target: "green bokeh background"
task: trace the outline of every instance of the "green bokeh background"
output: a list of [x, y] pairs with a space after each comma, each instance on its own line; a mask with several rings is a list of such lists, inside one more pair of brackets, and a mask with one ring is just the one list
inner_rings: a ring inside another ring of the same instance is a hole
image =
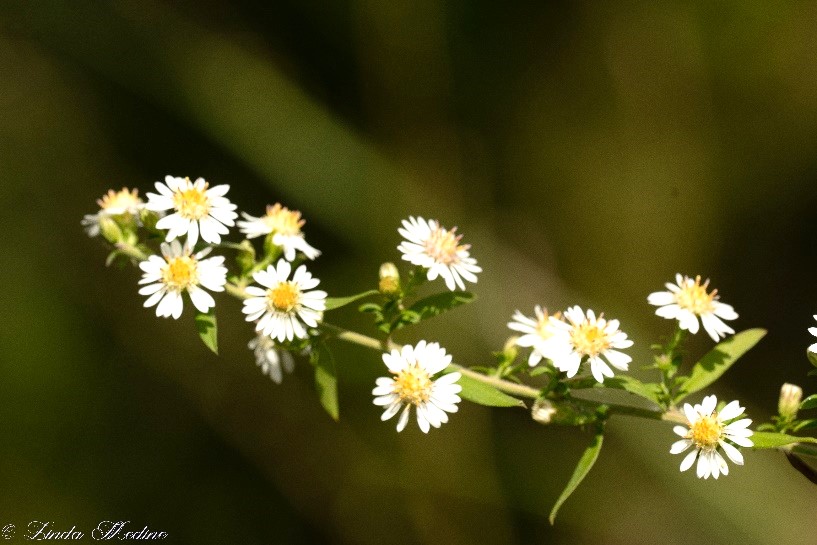
[[[605, 543], [814, 543], [817, 535], [817, 491], [775, 452], [753, 452], [723, 480], [702, 482], [676, 470], [681, 459], [667, 454], [673, 436], [667, 424], [615, 418], [596, 467], [550, 528], [546, 516], [589, 437], [576, 430], [541, 427], [522, 410], [491, 410], [465, 403], [447, 426], [424, 437], [413, 425], [399, 436], [371, 403], [370, 389], [383, 367], [373, 352], [338, 345], [342, 420], [336, 425], [319, 408], [306, 361], [279, 387], [261, 375], [245, 345], [252, 335], [235, 300], [219, 299], [221, 357], [210, 354], [196, 338], [191, 316], [163, 321], [141, 306], [135, 269], [105, 269], [103, 245], [85, 237], [78, 222], [110, 186], [147, 188], [168, 173], [232, 184], [231, 198], [251, 214], [278, 200], [305, 213], [307, 238], [324, 253], [312, 268], [332, 295], [372, 288], [380, 261], [398, 260], [396, 226], [411, 213], [459, 226], [485, 270], [476, 288], [480, 301], [402, 335], [399, 340], [438, 339], [461, 362], [479, 363], [509, 335], [504, 325], [515, 309], [583, 303], [618, 318], [636, 342], [634, 370], [649, 359], [649, 344], [672, 327], [654, 315], [645, 297], [678, 272], [708, 276], [740, 314], [737, 328], [768, 327], [768, 338], [720, 381], [712, 393], [743, 400], [757, 422], [774, 413], [780, 383], [792, 380], [816, 391], [804, 353], [817, 304], [815, 225], [817, 218], [817, 3], [737, 1], [659, 5], [640, 1], [521, 4], [481, 0], [215, 2], [7, 0], [0, 5], [0, 394], [0, 524], [45, 520], [90, 530], [99, 520], [120, 519], [169, 532], [172, 543]], [[364, 329], [367, 321], [345, 311], [335, 321]], [[694, 357], [712, 344], [699, 335], [689, 347]]]

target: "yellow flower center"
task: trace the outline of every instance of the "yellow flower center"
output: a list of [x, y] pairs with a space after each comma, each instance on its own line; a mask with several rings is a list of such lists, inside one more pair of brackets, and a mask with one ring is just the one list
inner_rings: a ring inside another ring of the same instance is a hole
[[121, 191], [110, 190], [96, 202], [102, 210], [119, 209], [129, 210], [143, 202], [138, 196], [138, 188], [131, 191], [124, 187]]
[[414, 363], [397, 373], [394, 379], [394, 393], [398, 395], [401, 400], [415, 405], [419, 405], [428, 401], [431, 393], [432, 381], [427, 371], [418, 364]]
[[425, 244], [426, 253], [438, 262], [446, 265], [459, 262], [459, 257], [458, 252], [462, 250], [466, 250], [471, 246], [467, 245], [460, 245], [459, 242], [462, 236], [456, 234], [456, 227], [450, 231], [439, 227], [431, 233]]
[[178, 256], [170, 259], [163, 271], [163, 281], [169, 288], [176, 291], [180, 291], [184, 290], [190, 286], [198, 284], [197, 261], [193, 258], [189, 256]]
[[690, 311], [697, 315], [708, 313], [713, 311], [714, 307], [713, 302], [717, 293], [717, 289], [707, 294], [708, 280], [701, 284], [701, 277], [697, 275], [694, 284], [690, 283], [686, 279], [680, 291], [676, 292], [675, 297], [676, 302], [680, 307]]
[[283, 282], [274, 288], [269, 290], [267, 295], [269, 304], [273, 310], [290, 313], [297, 305], [299, 301], [301, 292], [297, 285], [292, 282]]
[[605, 350], [610, 347], [610, 341], [607, 334], [598, 326], [585, 321], [572, 329], [571, 336], [571, 341], [577, 351], [585, 355], [596, 356]]
[[690, 430], [687, 436], [697, 447], [705, 449], [712, 449], [716, 447], [723, 432], [723, 426], [717, 417], [717, 412], [712, 415], [700, 417], [695, 423], [691, 425]]
[[175, 193], [173, 197], [174, 206], [180, 215], [184, 218], [192, 220], [198, 220], [207, 216], [210, 210], [210, 201], [206, 193], [209, 185], [205, 183], [203, 188], [192, 187]]
[[301, 213], [298, 211], [290, 210], [278, 203], [273, 206], [268, 206], [266, 214], [263, 218], [263, 220], [273, 233], [279, 233], [285, 235], [298, 235], [301, 231], [301, 229], [305, 222], [301, 217]]

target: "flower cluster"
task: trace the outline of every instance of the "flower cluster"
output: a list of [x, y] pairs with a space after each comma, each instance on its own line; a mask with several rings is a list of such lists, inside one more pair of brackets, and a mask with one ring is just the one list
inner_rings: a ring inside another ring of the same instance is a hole
[[[447, 229], [436, 220], [410, 216], [396, 230], [403, 239], [396, 248], [410, 267], [405, 277], [391, 261], [380, 265], [377, 288], [347, 297], [330, 297], [306, 266], [322, 254], [305, 240], [303, 215], [276, 202], [258, 217], [241, 211], [228, 199], [229, 185], [210, 185], [206, 180], [167, 176], [143, 202], [136, 189], [111, 190], [98, 200], [98, 210], [81, 221], [89, 237], [100, 237], [114, 246], [108, 262], [123, 258], [136, 264], [142, 272], [138, 292], [159, 317], [179, 319], [192, 304], [204, 343], [217, 351], [214, 294], [227, 293], [243, 300], [244, 321], [254, 324], [254, 335], [247, 345], [262, 373], [278, 384], [295, 369], [295, 356], [310, 356], [325, 409], [337, 419], [337, 380], [334, 363], [327, 363], [328, 344], [335, 341], [352, 342], [378, 351], [388, 376], [377, 377], [371, 396], [384, 421], [397, 417], [396, 431], [404, 431], [413, 413], [421, 433], [443, 426], [464, 399], [491, 406], [513, 406], [532, 399], [531, 418], [542, 424], [592, 425], [601, 434], [609, 416], [620, 413], [676, 422], [673, 432], [681, 437], [670, 446], [670, 454], [684, 454], [681, 472], [695, 466], [699, 479], [729, 475], [727, 460], [740, 466], [745, 462], [740, 449], [775, 443], [762, 435], [766, 429], [781, 434], [817, 426], [817, 420], [797, 420], [798, 411], [817, 407], [817, 395], [802, 401], [802, 388], [786, 384], [781, 391], [777, 417], [754, 432], [738, 400], [719, 406], [715, 395], [706, 395], [700, 404], [681, 403], [689, 394], [713, 383], [726, 369], [696, 364], [687, 376], [683, 374], [683, 337], [703, 329], [715, 343], [736, 332], [726, 322], [739, 318], [733, 307], [721, 302], [717, 290], [710, 288], [709, 280], [677, 274], [664, 291], [653, 292], [646, 298], [657, 316], [678, 322], [672, 338], [658, 346], [651, 369], [659, 373], [659, 381], [647, 384], [631, 376], [614, 376], [628, 370], [634, 358], [626, 352], [634, 344], [617, 320], [575, 304], [553, 314], [537, 304], [531, 316], [516, 310], [507, 326], [513, 333], [496, 356], [496, 366], [463, 368], [439, 343], [423, 340], [401, 346], [394, 341], [395, 332], [474, 300], [465, 283], [476, 283], [482, 270], [456, 227]], [[372, 316], [379, 338], [367, 336], [324, 322], [325, 313], [369, 297], [358, 309]], [[592, 388], [601, 393], [622, 389], [649, 402], [651, 409], [574, 395], [577, 391]], [[749, 329], [726, 341], [748, 350], [766, 332]], [[421, 298], [416, 292], [438, 279], [440, 292]], [[239, 243], [222, 241], [235, 227], [245, 238]], [[726, 353], [716, 365], [731, 365], [738, 356]], [[808, 356], [817, 367], [817, 342], [808, 348]], [[234, 261], [213, 253], [237, 251]], [[817, 337], [817, 326], [808, 330]]]
[[[117, 246], [111, 258], [121, 253], [136, 259], [142, 272], [140, 295], [146, 296], [144, 307], [156, 307], [156, 316], [180, 319], [187, 299], [200, 314], [211, 313], [217, 302], [209, 292], [223, 292], [228, 286], [228, 272], [224, 256], [207, 257], [236, 224], [237, 206], [228, 199], [229, 185], [210, 185], [203, 177], [192, 181], [187, 178], [166, 175], [164, 182], [154, 183], [156, 193], [148, 192], [146, 204], [139, 198], [138, 190], [110, 191], [96, 202], [100, 209], [94, 214], [86, 215], [82, 223], [90, 237], [101, 235]], [[239, 230], [251, 239], [266, 235], [264, 260], [257, 262], [253, 257], [251, 266], [244, 273], [244, 284], [254, 279], [261, 287], [232, 285], [246, 294], [244, 309], [248, 321], [255, 321], [258, 334], [249, 344], [263, 373], [280, 383], [283, 370], [292, 371], [294, 361], [288, 345], [295, 340], [308, 338], [307, 328], [317, 327], [322, 318], [326, 293], [312, 289], [320, 283], [306, 269], [305, 265], [300, 265], [289, 279], [293, 264], [300, 259], [314, 259], [321, 254], [304, 240], [302, 215], [277, 203], [267, 207], [267, 214], [258, 219], [243, 212], [245, 221], [238, 221]], [[140, 229], [164, 239], [156, 253], [145, 243], [138, 243]]]
[[551, 361], [556, 369], [566, 373], [568, 378], [574, 377], [578, 372], [583, 361], [589, 362], [591, 373], [598, 383], [603, 383], [605, 377], [615, 376], [610, 365], [621, 371], [627, 371], [632, 358], [619, 350], [632, 347], [633, 343], [619, 328], [619, 320], [607, 320], [601, 315], [597, 317], [594, 311], [589, 309], [585, 311], [579, 306], [572, 306], [564, 312], [550, 316], [538, 306], [534, 308], [536, 319], [527, 317], [517, 310], [513, 320], [507, 325], [511, 329], [526, 334], [516, 339], [516, 344], [521, 347], [531, 347], [532, 351], [528, 361], [531, 366], [536, 366], [543, 358]]

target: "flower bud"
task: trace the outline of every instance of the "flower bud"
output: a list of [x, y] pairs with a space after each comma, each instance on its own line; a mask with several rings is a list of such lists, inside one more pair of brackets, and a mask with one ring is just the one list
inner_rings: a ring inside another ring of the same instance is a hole
[[545, 399], [537, 399], [534, 403], [531, 410], [531, 415], [534, 421], [543, 424], [550, 424], [557, 411], [556, 409], [550, 401]]
[[154, 211], [148, 210], [145, 208], [141, 209], [139, 214], [142, 225], [149, 231], [156, 231], [156, 223], [158, 222], [159, 218], [158, 214]]
[[392, 262], [386, 262], [381, 265], [379, 271], [379, 284], [378, 288], [381, 293], [385, 295], [397, 295], [400, 291], [400, 276], [397, 268]]
[[518, 348], [516, 344], [518, 339], [517, 335], [508, 338], [503, 348], [502, 355], [504, 362], [513, 362], [517, 358], [518, 354]]
[[801, 401], [803, 392], [801, 387], [788, 383], [782, 385], [779, 399], [778, 408], [779, 415], [786, 419], [793, 420], [796, 418]]
[[239, 245], [241, 249], [237, 252], [236, 261], [241, 269], [242, 274], [245, 274], [252, 270], [256, 262], [255, 260], [256, 256], [254, 247], [248, 240], [244, 240]]
[[100, 231], [103, 237], [109, 242], [115, 244], [123, 240], [123, 234], [121, 229], [115, 220], [111, 217], [105, 214], [100, 214], [98, 218]]

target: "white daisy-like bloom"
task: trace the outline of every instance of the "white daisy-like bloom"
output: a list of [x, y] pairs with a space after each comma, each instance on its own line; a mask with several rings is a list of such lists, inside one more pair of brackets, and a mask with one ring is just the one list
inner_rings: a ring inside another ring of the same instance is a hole
[[229, 233], [228, 226], [233, 226], [237, 217], [236, 206], [223, 196], [229, 191], [229, 185], [220, 185], [210, 188], [208, 184], [202, 177], [193, 182], [188, 178], [165, 176], [165, 183], [155, 182], [158, 193], [147, 193], [149, 201], [145, 206], [149, 210], [160, 212], [173, 210], [173, 212], [159, 220], [156, 225], [157, 229], [168, 230], [166, 240], [170, 241], [187, 234], [189, 247], [194, 247], [200, 235], [204, 241], [213, 244], [221, 243], [221, 236]]
[[[809, 352], [817, 354], [817, 343], [810, 345], [807, 350]], [[808, 328], [808, 330], [813, 336], [817, 337], [817, 327], [812, 327]], [[817, 320], [817, 315], [813, 315], [814, 319]]]
[[456, 227], [450, 230], [441, 227], [436, 220], [426, 220], [421, 217], [410, 217], [402, 222], [402, 227], [397, 230], [405, 239], [397, 248], [402, 254], [403, 259], [413, 264], [428, 269], [427, 277], [431, 282], [441, 275], [450, 291], [454, 291], [458, 287], [464, 291], [465, 287], [463, 280], [476, 283], [477, 279], [476, 274], [482, 271], [474, 258], [470, 257], [469, 251], [470, 245], [460, 243], [462, 236], [456, 233]]
[[144, 207], [144, 203], [138, 195], [138, 189], [129, 190], [123, 187], [121, 191], [108, 190], [108, 192], [96, 201], [100, 209], [96, 214], [89, 214], [85, 215], [81, 223], [89, 237], [97, 237], [100, 233], [99, 221], [102, 216], [109, 216], [130, 215], [138, 218], [139, 211]]
[[250, 297], [244, 301], [243, 311], [247, 316], [246, 321], [257, 321], [256, 330], [279, 341], [308, 337], [307, 327], [316, 327], [321, 319], [326, 306], [327, 292], [314, 289], [320, 282], [309, 273], [304, 265], [299, 266], [289, 280], [292, 269], [291, 264], [283, 258], [278, 261], [277, 266], [269, 265], [266, 270], [255, 272], [252, 277], [264, 288], [253, 286], [245, 288]]
[[249, 239], [272, 234], [272, 243], [282, 248], [285, 257], [289, 262], [295, 259], [297, 250], [301, 252], [311, 261], [320, 255], [320, 251], [308, 244], [305, 240], [302, 228], [305, 223], [300, 212], [283, 207], [279, 202], [272, 206], [267, 206], [266, 214], [260, 217], [255, 217], [243, 212], [242, 214], [246, 221], [238, 221], [238, 227]]
[[748, 427], [752, 421], [747, 418], [737, 419], [744, 414], [744, 409], [736, 399], [722, 408], [720, 412], [716, 412], [717, 400], [715, 394], [704, 398], [701, 404], [692, 405], [685, 403], [683, 409], [688, 422], [687, 427], [680, 425], [674, 427], [673, 431], [682, 438], [671, 446], [670, 454], [679, 454], [693, 447], [693, 451], [684, 458], [680, 466], [680, 471], [686, 471], [697, 461], [696, 473], [699, 478], [707, 479], [711, 475], [716, 480], [720, 474], [727, 475], [729, 471], [727, 463], [721, 453], [725, 453], [728, 458], [737, 465], [743, 465], [745, 459], [735, 445], [748, 448], [753, 447], [753, 442], [748, 438], [754, 434]]
[[[532, 351], [529, 356], [528, 362], [531, 367], [535, 366], [544, 358], [553, 359], [554, 355], [559, 354], [561, 346], [559, 337], [556, 333], [555, 327], [551, 321], [548, 312], [538, 305], [534, 307], [535, 318], [527, 317], [518, 310], [514, 314], [512, 321], [507, 324], [510, 329], [522, 333], [514, 343], [518, 346], [526, 348], [531, 347]], [[561, 313], [557, 313], [552, 317], [561, 321]]]
[[375, 405], [385, 407], [381, 420], [388, 420], [402, 410], [396, 426], [397, 431], [401, 432], [408, 423], [411, 406], [415, 407], [418, 427], [427, 434], [431, 426], [438, 428], [449, 420], [447, 413], [457, 412], [457, 405], [461, 400], [457, 394], [463, 389], [457, 382], [462, 376], [459, 372], [448, 373], [434, 380], [432, 377], [443, 370], [451, 363], [452, 357], [437, 343], [429, 343], [422, 340], [414, 346], [409, 345], [382, 355], [383, 360], [393, 377], [378, 377], [373, 393]]
[[729, 334], [733, 334], [734, 330], [723, 322], [723, 320], [733, 320], [739, 318], [732, 306], [720, 302], [716, 288], [707, 293], [709, 282], [708, 278], [702, 285], [700, 276], [693, 278], [676, 273], [676, 283], [666, 283], [667, 291], [651, 293], [648, 297], [648, 303], [659, 307], [656, 311], [657, 315], [665, 318], [678, 320], [680, 328], [696, 335], [699, 329], [699, 319], [709, 336], [716, 342]]
[[551, 316], [550, 321], [554, 329], [559, 347], [551, 358], [556, 368], [567, 373], [568, 378], [575, 376], [583, 359], [587, 357], [593, 377], [601, 384], [605, 377], [613, 377], [614, 374], [608, 363], [619, 370], [626, 371], [632, 358], [619, 350], [631, 347], [633, 343], [624, 332], [619, 331], [619, 320], [606, 320], [601, 314], [598, 318], [592, 310], [583, 311], [579, 306], [573, 306], [565, 311], [563, 320]]
[[143, 305], [147, 308], [156, 305], [156, 316], [179, 318], [183, 310], [183, 293], [187, 293], [196, 309], [205, 314], [216, 304], [213, 298], [203, 287], [214, 292], [222, 292], [226, 283], [227, 268], [223, 265], [225, 257], [219, 256], [203, 259], [210, 251], [210, 247], [193, 255], [189, 245], [182, 246], [179, 241], [175, 240], [170, 243], [161, 243], [161, 256], [153, 255], [138, 265], [144, 274], [138, 284], [146, 284], [138, 292], [149, 297]]
[[273, 340], [269, 337], [260, 333], [248, 343], [248, 347], [252, 350], [255, 356], [256, 363], [261, 369], [262, 373], [269, 376], [275, 383], [280, 384], [283, 379], [283, 372], [292, 373], [294, 369], [294, 359], [292, 355], [289, 351], [278, 348]]

